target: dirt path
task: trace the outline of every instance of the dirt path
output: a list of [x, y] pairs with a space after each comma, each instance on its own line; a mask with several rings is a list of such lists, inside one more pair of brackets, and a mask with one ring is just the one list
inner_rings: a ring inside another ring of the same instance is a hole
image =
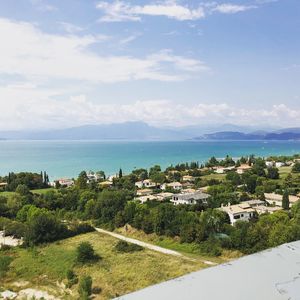
[[[159, 252], [164, 254], [171, 255], [194, 261], [196, 261], [197, 260], [186, 256], [185, 256], [178, 252], [173, 250], [168, 249], [158, 246], [148, 243], [135, 239], [131, 238], [112, 232], [99, 228], [95, 228], [96, 231], [105, 234], [107, 234], [115, 238], [131, 243], [136, 244], [148, 249]], [[213, 265], [217, 265], [217, 264], [211, 261], [203, 260], [199, 260], [205, 264], [213, 266]]]

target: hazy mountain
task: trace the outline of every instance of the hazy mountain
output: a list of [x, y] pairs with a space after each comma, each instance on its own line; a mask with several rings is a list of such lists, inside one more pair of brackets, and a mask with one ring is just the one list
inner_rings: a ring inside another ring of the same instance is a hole
[[123, 123], [94, 125], [88, 125], [77, 127], [63, 129], [45, 130], [1, 131], [0, 134], [1, 139], [47, 140], [193, 140], [282, 140], [287, 140], [300, 139], [300, 128], [296, 128], [273, 130], [272, 129], [251, 127], [235, 125], [234, 124], [189, 126], [177, 128], [162, 128], [151, 126], [143, 122], [127, 122]]
[[258, 131], [251, 133], [236, 132], [228, 131], [217, 132], [209, 134], [205, 134], [195, 138], [197, 140], [253, 140], [300, 140], [300, 128], [298, 129], [295, 128], [293, 131], [289, 131], [289, 129], [284, 129], [277, 131], [272, 132]]
[[0, 136], [7, 139], [44, 140], [105, 140], [109, 139], [116, 140], [171, 140], [186, 139], [187, 137], [185, 134], [174, 130], [158, 128], [154, 127], [142, 122], [128, 122], [124, 123], [103, 125], [89, 125], [71, 128], [55, 130], [31, 131], [14, 131], [0, 132]]

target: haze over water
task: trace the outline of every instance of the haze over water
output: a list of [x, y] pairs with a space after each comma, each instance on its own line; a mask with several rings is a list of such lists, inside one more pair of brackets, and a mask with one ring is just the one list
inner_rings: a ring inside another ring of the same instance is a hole
[[233, 157], [238, 157], [253, 154], [258, 156], [281, 155], [289, 155], [300, 153], [300, 141], [273, 141], [269, 142], [257, 141], [236, 141], [232, 142], [228, 141], [221, 142], [211, 141], [201, 142], [195, 141], [159, 142], [97, 141], [0, 141], [0, 175], [5, 175], [9, 172], [30, 171], [36, 172], [45, 171], [49, 173], [51, 179], [62, 177], [75, 177], [83, 170], [94, 170], [92, 171], [104, 170], [108, 174], [116, 174], [121, 167], [125, 173], [129, 172], [135, 168], [148, 168], [155, 164], [159, 164], [164, 168], [172, 164], [194, 161], [204, 162], [212, 156], [219, 158], [225, 157], [227, 154]]

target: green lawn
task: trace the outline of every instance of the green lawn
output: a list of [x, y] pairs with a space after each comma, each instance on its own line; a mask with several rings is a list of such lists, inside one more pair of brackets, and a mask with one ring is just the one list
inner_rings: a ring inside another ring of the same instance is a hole
[[[145, 249], [139, 252], [122, 254], [115, 252], [114, 247], [118, 241], [112, 237], [98, 233], [90, 233], [68, 239], [42, 247], [38, 247], [30, 250], [26, 249], [21, 249], [11, 250], [11, 254], [15, 257], [10, 270], [7, 274], [2, 287], [11, 288], [14, 290], [20, 290], [13, 284], [17, 282], [28, 282], [26, 287], [31, 287], [46, 290], [50, 293], [61, 298], [72, 299], [77, 299], [77, 285], [72, 288], [72, 296], [63, 295], [62, 291], [58, 288], [57, 283], [65, 279], [66, 270], [73, 268], [75, 272], [79, 277], [83, 275], [89, 275], [93, 277], [93, 287], [99, 287], [103, 290], [100, 295], [97, 295], [96, 299], [108, 299], [120, 295], [191, 272], [205, 267], [205, 265], [199, 261], [192, 261], [159, 253]], [[102, 259], [95, 263], [83, 266], [76, 264], [75, 260], [76, 254], [76, 246], [83, 241], [87, 241], [91, 242], [96, 252]]]
[[56, 189], [54, 188], [47, 188], [43, 189], [39, 189], [31, 190], [32, 193], [39, 194], [44, 194], [50, 191], [56, 191]]
[[205, 179], [208, 180], [214, 179], [218, 180], [223, 181], [225, 180], [226, 174], [221, 174], [213, 173], [211, 174], [202, 176], [201, 179]]

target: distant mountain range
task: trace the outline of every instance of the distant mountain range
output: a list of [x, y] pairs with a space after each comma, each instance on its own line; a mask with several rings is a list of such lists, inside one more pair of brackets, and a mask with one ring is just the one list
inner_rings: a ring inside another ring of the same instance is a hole
[[179, 127], [181, 128], [170, 127], [164, 128], [151, 126], [143, 122], [127, 122], [123, 123], [96, 125], [88, 125], [77, 127], [61, 129], [45, 130], [30, 130], [8, 131], [0, 131], [0, 140], [73, 140], [163, 140], [167, 141], [174, 140], [300, 140], [300, 128], [278, 129], [240, 126], [231, 124], [193, 126]]
[[276, 141], [285, 140], [300, 140], [300, 128], [291, 128], [289, 129], [283, 129], [271, 132], [259, 131], [251, 133], [247, 133], [231, 131], [224, 131], [207, 134], [194, 138], [196, 140], [234, 140], [232, 141], [247, 140], [249, 141], [254, 140], [278, 140]]

